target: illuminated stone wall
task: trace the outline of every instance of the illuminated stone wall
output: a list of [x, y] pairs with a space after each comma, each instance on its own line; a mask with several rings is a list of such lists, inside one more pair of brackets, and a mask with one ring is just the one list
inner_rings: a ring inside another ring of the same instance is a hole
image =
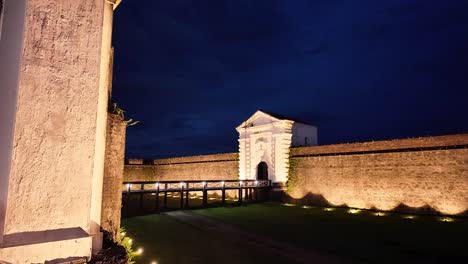
[[113, 114], [109, 114], [108, 117], [105, 156], [105, 160], [102, 199], [102, 204], [101, 225], [103, 229], [111, 233], [114, 239], [118, 237], [121, 217], [122, 192], [121, 191], [123, 178], [125, 145], [126, 127], [127, 123], [120, 116]]
[[[124, 177], [124, 181], [159, 181], [182, 180], [216, 180], [220, 179], [229, 180], [235, 180], [239, 178], [238, 173], [239, 168], [238, 161], [238, 153], [224, 153], [226, 154], [207, 155], [161, 159], [146, 161], [139, 159], [133, 159], [128, 161], [129, 165], [125, 165]], [[152, 163], [145, 165], [143, 163]]]
[[[23, 1], [15, 0], [6, 2], [2, 33], [2, 56], [0, 62], [1, 69], [7, 67], [12, 80], [8, 82], [9, 97], [18, 99], [14, 114], [14, 122], [7, 122], [8, 134], [13, 123], [11, 162], [8, 156], [9, 171], [1, 170], [0, 207], [0, 231], [4, 241], [0, 241], [0, 260], [12, 263], [41, 263], [59, 258], [78, 257], [89, 257], [101, 248], [103, 236], [100, 232], [102, 183], [104, 163], [110, 54], [113, 7], [112, 0], [33, 0]], [[24, 32], [21, 43], [11, 46], [10, 56], [15, 56], [17, 48], [22, 52], [15, 57], [3, 62], [4, 38], [13, 36], [9, 29], [20, 35], [22, 22], [24, 22]], [[22, 1], [22, 12], [13, 12], [12, 8]], [[6, 159], [2, 158], [1, 165]]]
[[404, 211], [414, 209], [427, 212], [432, 211], [444, 214], [463, 214], [468, 208], [468, 134], [459, 135], [413, 139], [332, 145], [291, 149], [291, 175], [288, 184], [289, 194], [292, 198], [318, 202], [323, 201], [336, 206], [344, 206], [367, 209], [392, 210]]

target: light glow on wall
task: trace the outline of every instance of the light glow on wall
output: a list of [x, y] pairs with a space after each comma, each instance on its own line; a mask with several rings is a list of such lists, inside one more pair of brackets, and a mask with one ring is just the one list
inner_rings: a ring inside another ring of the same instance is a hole
[[361, 210], [359, 209], [350, 209], [349, 208], [348, 213], [353, 214], [357, 214], [361, 212]]
[[414, 215], [403, 215], [405, 216], [401, 216], [406, 219], [412, 220], [416, 219], [416, 216]]
[[455, 220], [454, 218], [446, 217], [440, 217], [438, 220], [442, 222], [454, 222]]
[[305, 205], [303, 206], [302, 207], [302, 208], [306, 209], [310, 209], [313, 207]]
[[[298, 156], [307, 154], [309, 150], [313, 154], [313, 149], [297, 150], [292, 151], [295, 164], [294, 177], [300, 180], [289, 186], [288, 193], [292, 198], [300, 200], [310, 196], [317, 196], [330, 206], [354, 208], [381, 211], [390, 211], [407, 212], [411, 214], [428, 210], [438, 213], [442, 216], [455, 216], [464, 213], [468, 208], [465, 197], [467, 187], [465, 159], [468, 154], [468, 149], [395, 152], [391, 151], [369, 155], [357, 155], [306, 157]], [[399, 140], [388, 142], [336, 146], [338, 150], [345, 152], [353, 150], [352, 146], [361, 147], [365, 150], [372, 150], [375, 146], [380, 150], [386, 150], [390, 146], [397, 146], [401, 143], [425, 147], [433, 144], [440, 145], [448, 144], [453, 145], [468, 141], [468, 135], [444, 138], [429, 138], [406, 140]], [[431, 186], [432, 191], [428, 191], [424, 186]], [[420, 175], [428, 176], [420, 179]], [[450, 193], [443, 191], [450, 189]]]
[[386, 216], [387, 214], [388, 213], [380, 212], [375, 212], [374, 215], [377, 216]]
[[330, 208], [325, 208], [322, 210], [327, 211], [335, 211], [336, 209], [337, 208], [332, 208], [328, 207]]

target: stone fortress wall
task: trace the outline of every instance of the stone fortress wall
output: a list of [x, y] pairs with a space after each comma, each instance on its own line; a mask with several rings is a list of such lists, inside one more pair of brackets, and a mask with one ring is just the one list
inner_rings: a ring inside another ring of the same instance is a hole
[[360, 143], [308, 147], [291, 149], [290, 157], [290, 175], [288, 183], [288, 193], [291, 197], [305, 202], [326, 203], [336, 206], [342, 206], [365, 209], [430, 212], [453, 215], [460, 214], [465, 214], [468, 209], [468, 134]]
[[[287, 191], [290, 201], [311, 204], [324, 204], [366, 209], [405, 211], [430, 212], [452, 215], [465, 214], [468, 207], [468, 134], [455, 135], [347, 144], [341, 144], [295, 148], [290, 149], [290, 170]], [[129, 181], [224, 179], [238, 179], [238, 164], [237, 153], [222, 154], [153, 160], [144, 164], [144, 160], [129, 160], [125, 167], [124, 180]]]
[[124, 181], [159, 181], [182, 180], [215, 180], [219, 179], [230, 180], [234, 180], [238, 179], [238, 153], [225, 153], [223, 154], [207, 155], [183, 157], [151, 160], [133, 159], [128, 160], [125, 166], [124, 177]]

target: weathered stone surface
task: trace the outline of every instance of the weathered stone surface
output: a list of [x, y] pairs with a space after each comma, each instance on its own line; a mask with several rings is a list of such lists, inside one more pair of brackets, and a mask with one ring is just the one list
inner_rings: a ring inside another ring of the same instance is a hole
[[99, 76], [103, 2], [92, 0], [75, 1], [31, 0], [27, 5], [25, 35], [14, 142], [5, 233], [21, 232], [79, 226], [86, 230], [89, 226], [89, 213], [91, 176], [95, 143], [96, 118]]
[[[24, 41], [19, 69], [19, 80], [10, 175], [8, 175], [8, 187], [3, 246], [12, 245], [0, 249], [0, 259], [15, 263], [29, 263], [73, 256], [90, 257], [92, 248], [99, 249], [102, 181], [105, 139], [108, 75], [112, 5], [104, 0], [27, 0], [26, 5]], [[71, 230], [81, 229], [84, 235], [73, 240], [69, 238]], [[44, 241], [28, 242], [29, 237], [38, 233], [44, 234]]]
[[123, 178], [125, 149], [126, 123], [121, 116], [113, 114], [108, 114], [106, 145], [106, 151], [104, 173], [104, 180], [102, 202], [101, 227], [108, 232], [109, 232], [114, 240], [118, 238], [120, 225], [121, 213], [122, 192], [121, 191]]

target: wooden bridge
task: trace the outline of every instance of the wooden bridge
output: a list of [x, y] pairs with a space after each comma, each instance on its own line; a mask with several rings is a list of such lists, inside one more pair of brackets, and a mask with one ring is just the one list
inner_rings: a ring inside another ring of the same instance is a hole
[[258, 201], [260, 190], [271, 189], [271, 181], [267, 180], [216, 180], [196, 181], [191, 180], [187, 181], [146, 181], [124, 182], [122, 194], [124, 202], [132, 195], [139, 195], [139, 200], [140, 208], [143, 208], [143, 194], [152, 194], [156, 196], [155, 205], [156, 210], [159, 211], [160, 207], [160, 197], [163, 193], [163, 208], [167, 209], [167, 203], [168, 193], [180, 193], [180, 209], [189, 208], [189, 196], [190, 192], [203, 192], [203, 201], [202, 206], [205, 207], [208, 205], [208, 191], [221, 191], [221, 201], [222, 205], [226, 205], [226, 191], [234, 190], [237, 191], [238, 204], [242, 204], [243, 200], [254, 201]]

